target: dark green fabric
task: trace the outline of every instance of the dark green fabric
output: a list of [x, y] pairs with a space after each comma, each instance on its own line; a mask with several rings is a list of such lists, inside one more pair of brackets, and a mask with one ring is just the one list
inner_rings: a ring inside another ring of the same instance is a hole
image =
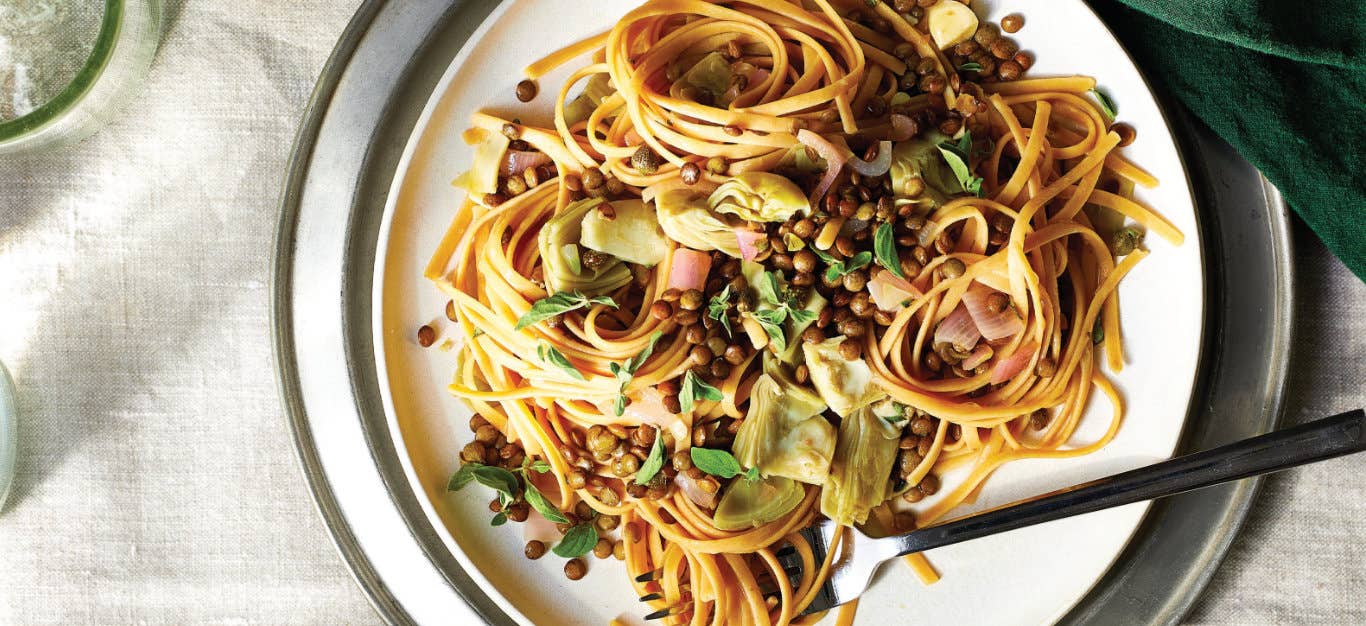
[[1366, 281], [1366, 0], [1089, 0], [1134, 56], [1156, 90], [1172, 94], [1259, 169], [1281, 190], [1294, 210], [1357, 276]]

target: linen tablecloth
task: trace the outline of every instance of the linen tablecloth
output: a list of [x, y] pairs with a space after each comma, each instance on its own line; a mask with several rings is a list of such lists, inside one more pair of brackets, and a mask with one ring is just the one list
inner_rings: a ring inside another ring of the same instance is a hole
[[[0, 357], [12, 371], [19, 389], [20, 457], [14, 493], [0, 515], [0, 624], [159, 623], [349, 624], [379, 621], [330, 543], [297, 467], [271, 364], [268, 318], [269, 266], [281, 179], [297, 122], [322, 65], [356, 3], [246, 1], [170, 3], [164, 43], [143, 91], [119, 120], [79, 146], [22, 161], [0, 161]], [[1248, 526], [1189, 621], [1209, 624], [1366, 623], [1366, 480], [1366, 457], [1331, 462], [1269, 479]], [[1366, 403], [1366, 288], [1297, 224], [1299, 316], [1288, 406], [1293, 422]]]

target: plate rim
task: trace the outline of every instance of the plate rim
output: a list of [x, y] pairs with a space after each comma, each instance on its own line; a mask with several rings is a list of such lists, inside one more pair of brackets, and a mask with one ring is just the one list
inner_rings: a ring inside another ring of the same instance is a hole
[[[289, 306], [292, 293], [290, 275], [294, 262], [294, 232], [301, 210], [302, 190], [310, 172], [312, 150], [342, 73], [354, 60], [364, 36], [380, 12], [403, 3], [383, 0], [367, 0], [358, 10], [329, 57], [303, 115], [299, 131], [294, 142], [281, 199], [272, 269], [271, 326], [274, 362], [286, 416], [291, 429], [300, 468], [321, 515], [338, 550], [367, 597], [387, 621], [403, 623], [410, 621], [405, 610], [393, 600], [339, 509], [332, 488], [318, 458], [310, 428], [311, 420], [299, 394], [299, 362], [294, 352], [293, 329]], [[1287, 206], [1272, 189], [1266, 195], [1278, 257], [1272, 265], [1280, 284], [1287, 284], [1294, 263], [1289, 251]], [[1245, 493], [1228, 509], [1236, 523], [1224, 534], [1224, 541], [1206, 561], [1204, 579], [1199, 581], [1185, 594], [1188, 598], [1180, 614], [1190, 606], [1225, 553], [1252, 503], [1252, 493]], [[1284, 388], [1284, 361], [1288, 355], [1289, 325], [1276, 331], [1271, 347], [1281, 352], [1267, 382], [1267, 388], [1278, 400]], [[1285, 308], [1292, 299], [1288, 290], [1275, 300]], [[1280, 414], [1278, 402], [1266, 412], [1274, 421]], [[458, 0], [451, 5], [469, 4]], [[1255, 483], [1247, 491], [1255, 491]]]

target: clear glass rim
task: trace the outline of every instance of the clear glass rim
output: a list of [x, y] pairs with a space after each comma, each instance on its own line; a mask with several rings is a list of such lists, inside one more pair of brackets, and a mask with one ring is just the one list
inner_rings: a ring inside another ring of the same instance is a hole
[[76, 76], [58, 95], [26, 115], [0, 124], [0, 142], [11, 140], [36, 131], [57, 120], [81, 101], [98, 80], [110, 61], [118, 39], [125, 7], [123, 0], [105, 0], [105, 13], [100, 30], [90, 55]]

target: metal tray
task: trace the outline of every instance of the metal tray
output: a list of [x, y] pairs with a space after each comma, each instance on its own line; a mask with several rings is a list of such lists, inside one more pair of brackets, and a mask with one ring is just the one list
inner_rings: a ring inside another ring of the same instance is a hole
[[[369, 0], [359, 9], [324, 68], [297, 137], [282, 199], [273, 270], [272, 328], [279, 382], [304, 475], [339, 551], [382, 618], [391, 623], [512, 623], [463, 571], [433, 531], [401, 469], [379, 400], [371, 334], [371, 276], [380, 219], [397, 161], [432, 88], [467, 37], [497, 4], [497, 0]], [[1207, 312], [1200, 376], [1180, 450], [1199, 450], [1273, 429], [1280, 419], [1292, 323], [1291, 256], [1286, 204], [1257, 171], [1196, 121], [1169, 104], [1168, 109], [1196, 191], [1205, 253]], [[1251, 480], [1165, 500], [1153, 507], [1117, 563], [1061, 622], [1068, 624], [1172, 624], [1185, 615], [1218, 566], [1252, 504], [1260, 482]]]

